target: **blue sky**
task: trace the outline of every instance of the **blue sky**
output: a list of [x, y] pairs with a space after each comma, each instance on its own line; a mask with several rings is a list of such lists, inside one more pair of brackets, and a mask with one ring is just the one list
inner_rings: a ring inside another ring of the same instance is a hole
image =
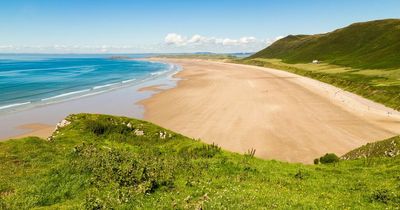
[[292, 34], [310, 34], [327, 32], [356, 22], [388, 18], [400, 18], [400, 0], [302, 0], [191, 0], [148, 0], [144, 1], [126, 0], [98, 0], [94, 1], [72, 0], [14, 0], [0, 2], [0, 52], [33, 52], [86, 53], [125, 52], [132, 53], [155, 52], [187, 52], [202, 51], [225, 52], [254, 51], [261, 49], [280, 37]]

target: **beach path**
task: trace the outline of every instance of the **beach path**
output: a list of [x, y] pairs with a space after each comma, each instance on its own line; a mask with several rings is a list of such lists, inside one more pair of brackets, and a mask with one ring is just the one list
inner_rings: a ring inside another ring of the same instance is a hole
[[340, 155], [369, 142], [380, 140], [400, 134], [400, 120], [399, 113], [326, 84], [320, 82], [283, 71], [259, 67], [201, 60], [179, 59], [155, 59], [180, 65], [184, 68], [175, 76], [182, 79], [178, 83], [177, 87], [160, 92], [140, 102], [145, 108], [144, 119], [193, 138], [198, 138], [208, 143], [215, 143], [227, 150], [244, 153], [250, 149], [256, 149], [256, 156], [267, 159], [274, 159], [291, 162], [312, 163], [313, 159], [330, 152]]

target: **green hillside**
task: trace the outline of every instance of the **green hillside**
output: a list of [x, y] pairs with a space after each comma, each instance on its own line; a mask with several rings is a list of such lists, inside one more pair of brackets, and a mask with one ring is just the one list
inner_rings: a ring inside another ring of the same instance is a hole
[[305, 165], [261, 160], [254, 157], [251, 151], [243, 155], [223, 151], [216, 145], [207, 145], [146, 122], [128, 118], [99, 115], [80, 114], [68, 116], [66, 125], [58, 129], [50, 140], [45, 140], [34, 137], [0, 142], [0, 209], [26, 209], [30, 208], [47, 209], [185, 209], [305, 209], [395, 209], [400, 207], [400, 158], [374, 158], [367, 162], [362, 160], [341, 161], [333, 164]]
[[265, 49], [251, 56], [250, 58], [277, 58], [287, 63], [309, 63], [315, 59], [326, 63], [364, 69], [377, 69], [400, 68], [400, 19], [387, 19], [352, 24], [349, 26], [326, 34], [308, 35], [291, 35], [277, 41]]
[[400, 136], [399, 136], [381, 141], [370, 143], [367, 144], [359, 148], [353, 150], [342, 156], [342, 159], [350, 160], [351, 159], [369, 158], [372, 157], [395, 157], [400, 155]]

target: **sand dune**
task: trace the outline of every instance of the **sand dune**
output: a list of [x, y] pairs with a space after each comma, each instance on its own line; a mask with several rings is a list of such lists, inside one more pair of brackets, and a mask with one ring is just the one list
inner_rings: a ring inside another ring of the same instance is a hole
[[184, 69], [175, 76], [182, 78], [176, 88], [166, 90], [140, 102], [145, 108], [144, 119], [194, 138], [199, 138], [208, 143], [216, 143], [226, 149], [242, 153], [252, 148], [256, 148], [256, 156], [268, 159], [275, 159], [292, 162], [312, 163], [313, 159], [328, 152], [332, 152], [341, 155], [350, 150], [369, 142], [391, 137], [400, 133], [400, 117], [399, 113], [385, 107], [326, 84], [286, 72], [265, 68], [200, 60], [167, 59], [161, 61], [175, 63], [181, 65]]

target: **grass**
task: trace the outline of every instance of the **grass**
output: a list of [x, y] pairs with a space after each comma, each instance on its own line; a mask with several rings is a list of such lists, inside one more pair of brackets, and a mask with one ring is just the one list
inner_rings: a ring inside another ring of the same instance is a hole
[[251, 58], [275, 58], [280, 59], [286, 63], [308, 63], [315, 59], [331, 64], [350, 67], [360, 69], [399, 69], [400, 67], [400, 30], [400, 19], [386, 19], [359, 23], [356, 23], [344, 28], [339, 29], [329, 33], [312, 35], [291, 35], [279, 40], [265, 49], [251, 56]]
[[[353, 24], [347, 27], [323, 34], [309, 35], [291, 35], [280, 40], [265, 49], [258, 52], [246, 59], [237, 62], [248, 64], [275, 68], [284, 70], [325, 82], [359, 95], [397, 110], [400, 110], [400, 58], [400, 19], [386, 19]], [[318, 60], [323, 62], [320, 64], [311, 64], [312, 60]]]
[[279, 59], [255, 58], [246, 58], [248, 59], [236, 60], [234, 62], [246, 64], [279, 69], [291, 72], [300, 75], [308, 77], [336, 86], [345, 90], [359, 95], [392, 108], [396, 110], [400, 110], [400, 69], [387, 70], [383, 69], [359, 69], [341, 66], [325, 63], [318, 64], [306, 63], [294, 63], [296, 64], [286, 63]]
[[363, 209], [394, 209], [400, 207], [400, 157], [391, 158], [381, 157], [373, 158], [367, 163], [362, 160], [341, 161], [335, 164], [313, 165], [291, 164], [272, 160], [268, 161], [255, 158], [252, 151], [245, 155], [224, 151], [216, 145], [207, 145], [147, 122], [128, 118], [103, 115], [78, 114], [69, 116], [67, 120], [73, 122], [54, 133], [51, 141], [32, 137], [4, 142], [0, 143], [0, 209], [26, 209], [30, 208], [47, 209], [108, 209], [112, 208], [125, 209], [284, 209], [292, 208], [303, 209], [344, 209], [348, 208]]

